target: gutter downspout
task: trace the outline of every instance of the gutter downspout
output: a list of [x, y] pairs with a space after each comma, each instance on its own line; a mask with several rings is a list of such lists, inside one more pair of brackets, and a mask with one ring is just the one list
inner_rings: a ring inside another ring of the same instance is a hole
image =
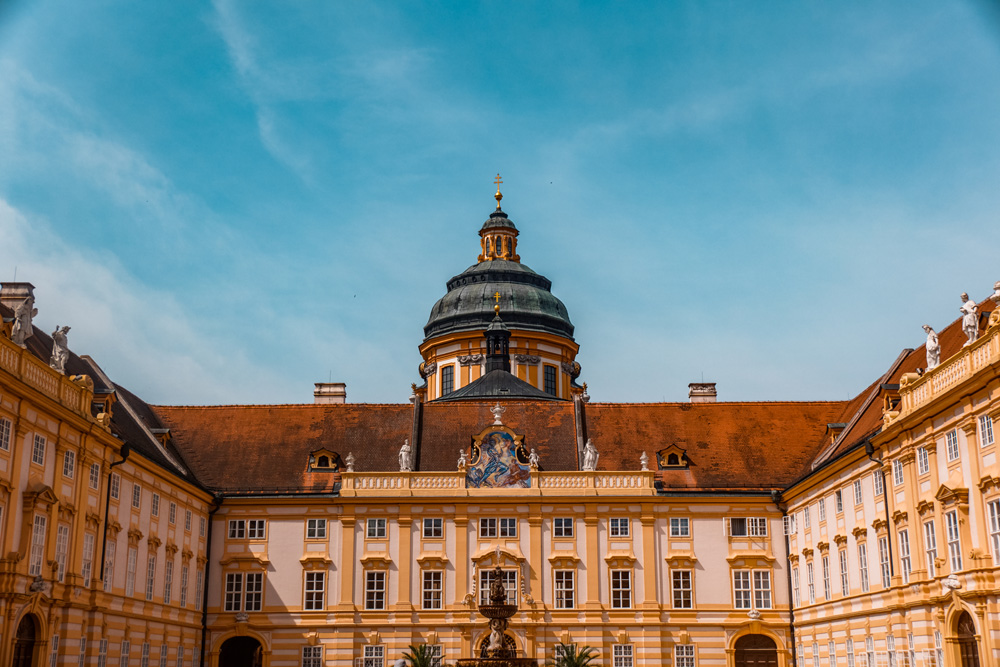
[[120, 449], [119, 454], [122, 458], [118, 461], [111, 463], [109, 467], [108, 482], [106, 493], [105, 513], [104, 518], [105, 527], [103, 533], [101, 555], [101, 578], [102, 586], [105, 580], [106, 551], [110, 503], [111, 477], [111, 469], [125, 463], [130, 453], [130, 447], [127, 443], [123, 443]]
[[211, 553], [213, 524], [212, 517], [220, 508], [224, 498], [222, 494], [217, 494], [213, 496], [212, 506], [209, 511], [208, 518], [208, 525], [206, 537], [206, 560], [205, 573], [203, 582], [202, 601], [202, 616], [201, 620], [202, 632], [200, 650], [200, 665], [205, 665], [205, 654], [207, 635], [207, 607], [209, 584], [209, 575], [211, 563]]
[[[792, 667], [797, 667], [797, 648], [795, 638], [795, 621], [794, 604], [790, 556], [790, 541], [787, 532], [783, 529], [784, 537], [786, 556], [786, 569], [790, 635], [790, 652], [792, 657], [791, 661]], [[787, 507], [783, 507], [781, 503], [782, 499], [781, 493], [778, 489], [771, 492], [771, 497], [776, 506], [782, 514], [783, 520], [783, 528], [787, 520]]]
[[874, 458], [874, 447], [869, 440], [865, 444], [865, 451], [871, 461], [878, 464], [878, 473], [881, 477], [883, 490], [883, 497], [887, 535], [888, 558], [890, 570], [890, 586], [895, 573], [892, 544], [892, 525], [889, 510], [889, 491], [886, 483], [885, 474], [882, 468], [882, 460]]

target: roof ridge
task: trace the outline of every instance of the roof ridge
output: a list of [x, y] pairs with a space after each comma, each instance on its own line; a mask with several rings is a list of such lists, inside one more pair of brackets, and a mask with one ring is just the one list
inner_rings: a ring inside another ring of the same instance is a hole
[[698, 403], [687, 401], [665, 402], [598, 402], [592, 401], [588, 403], [588, 407], [599, 405], [604, 406], [691, 406], [732, 405], [800, 405], [817, 404], [832, 405], [849, 403], [851, 399], [843, 399], [841, 400], [825, 400], [803, 401], [782, 400], [768, 401], [763, 400], [753, 401], [726, 401], [704, 402]]
[[157, 404], [147, 403], [151, 408], [180, 409], [211, 409], [232, 408], [236, 407], [247, 408], [341, 408], [365, 406], [374, 407], [411, 407], [410, 403], [345, 403], [341, 404], [333, 403], [300, 403], [290, 404], [286, 403], [268, 404], [222, 404], [200, 405], [179, 405]]

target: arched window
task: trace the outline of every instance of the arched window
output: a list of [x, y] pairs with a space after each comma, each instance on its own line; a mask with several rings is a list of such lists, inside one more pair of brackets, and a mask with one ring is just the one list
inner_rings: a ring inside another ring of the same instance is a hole
[[670, 453], [667, 458], [667, 466], [680, 466], [680, 460], [678, 454], [674, 453]]
[[326, 468], [330, 467], [330, 462], [328, 456], [318, 456], [316, 467], [321, 468]]

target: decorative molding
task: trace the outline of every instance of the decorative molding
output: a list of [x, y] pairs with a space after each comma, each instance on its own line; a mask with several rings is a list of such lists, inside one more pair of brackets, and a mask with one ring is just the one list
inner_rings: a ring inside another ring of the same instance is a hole
[[816, 544], [816, 548], [823, 554], [827, 554], [829, 551], [829, 546], [830, 546], [828, 542], [822, 542], [822, 541]]
[[462, 355], [457, 357], [460, 366], [469, 366], [482, 364], [485, 360], [485, 355], [476, 353], [478, 354]]
[[139, 542], [141, 541], [144, 536], [142, 532], [135, 528], [130, 528], [127, 534], [129, 546], [137, 547]]
[[541, 357], [537, 355], [514, 354], [513, 357], [514, 361], [520, 364], [525, 364], [536, 365], [541, 362]]
[[162, 543], [160, 539], [155, 536], [151, 536], [146, 540], [150, 550], [154, 552], [158, 550], [159, 547]]
[[178, 546], [172, 542], [168, 542], [165, 547], [165, 553], [168, 558], [173, 559], [176, 554], [178, 550]]
[[392, 560], [386, 552], [371, 552], [363, 554], [359, 561], [364, 569], [387, 569], [392, 565]]
[[694, 567], [698, 560], [693, 552], [684, 552], [679, 551], [675, 552], [672, 552], [664, 558], [671, 567], [682, 567], [680, 566]]
[[315, 553], [305, 555], [300, 561], [301, 564], [304, 570], [312, 570], [327, 569], [332, 565], [333, 561], [323, 554]]
[[449, 560], [446, 555], [442, 550], [437, 552], [423, 552], [416, 558], [416, 562], [424, 569], [435, 568], [445, 568]]
[[181, 553], [182, 563], [186, 565], [190, 562], [191, 558], [194, 556], [193, 552], [189, 549], [184, 549]]
[[615, 568], [628, 567], [633, 567], [637, 560], [631, 550], [610, 550], [604, 559], [609, 567]]
[[840, 534], [836, 534], [833, 539], [836, 545], [841, 546], [845, 546], [848, 540], [847, 536]]
[[791, 553], [787, 557], [789, 562], [793, 564], [797, 564], [800, 558], [799, 554]]
[[851, 531], [856, 540], [866, 539], [868, 530], [867, 527], [861, 526], [857, 526]]
[[978, 484], [978, 487], [983, 495], [987, 495], [990, 491], [990, 489], [1000, 490], [1000, 476], [998, 476], [987, 474], [981, 478]]
[[886, 532], [888, 527], [888, 524], [884, 518], [878, 517], [872, 523], [872, 527], [877, 533]]
[[803, 549], [802, 550], [801, 554], [802, 552], [803, 557], [807, 559], [807, 560], [812, 558], [815, 551], [811, 548], [807, 547]]
[[[250, 566], [258, 566], [262, 568], [266, 568], [270, 565], [270, 561], [264, 555], [247, 552], [248, 553], [234, 554], [230, 555], [225, 558], [220, 560], [219, 564], [224, 567], [233, 564], [239, 565], [244, 564]], [[198, 563], [202, 566], [202, 558], [199, 556]]]
[[894, 524], [898, 526], [901, 523], [906, 523], [908, 519], [908, 512], [900, 510], [896, 510], [892, 515], [892, 519]]
[[968, 500], [969, 492], [967, 488], [958, 488], [952, 489], [942, 484], [934, 497], [945, 507], [952, 505], [968, 506]]

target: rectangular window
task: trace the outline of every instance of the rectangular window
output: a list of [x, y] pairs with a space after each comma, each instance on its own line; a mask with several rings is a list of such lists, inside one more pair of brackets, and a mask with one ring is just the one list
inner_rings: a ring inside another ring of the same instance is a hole
[[898, 460], [893, 460], [892, 465], [893, 482], [894, 486], [898, 486], [902, 485], [904, 480], [903, 469], [903, 465], [901, 461], [897, 459]]
[[801, 605], [800, 586], [800, 576], [799, 567], [792, 568], [793, 592], [793, 603], [796, 607]]
[[611, 537], [629, 537], [630, 533], [630, 522], [629, 518], [617, 517], [609, 518], [609, 532]]
[[676, 667], [695, 667], [695, 646], [692, 644], [686, 644], [684, 645], [675, 645], [675, 663]]
[[183, 667], [184, 647], [181, 645], [177, 646], [176, 659], [175, 667]]
[[904, 583], [910, 583], [911, 565], [910, 546], [908, 536], [908, 530], [899, 530], [898, 537], [900, 561], [900, 573]]
[[175, 503], [171, 502], [168, 507], [168, 520], [169, 524], [176, 524], [176, 513], [177, 507]]
[[958, 459], [960, 455], [958, 444], [958, 440], [957, 431], [953, 429], [946, 434], [946, 441], [947, 461], [950, 462]]
[[205, 517], [199, 517], [199, 537], [206, 537], [206, 521]]
[[84, 587], [89, 588], [92, 582], [94, 550], [95, 544], [95, 535], [91, 533], [85, 533], [84, 538], [81, 575], [83, 579], [83, 583]]
[[189, 569], [187, 565], [182, 566], [179, 602], [181, 607], [185, 607], [187, 605], [188, 591]]
[[29, 574], [33, 576], [37, 576], [42, 574], [43, 563], [45, 548], [46, 528], [47, 520], [45, 516], [39, 515], [35, 515], [33, 520], [32, 531], [32, 537], [29, 568]]
[[993, 421], [989, 415], [981, 415], [979, 419], [980, 445], [984, 447], [994, 443], [993, 428]]
[[121, 647], [119, 659], [119, 667], [128, 667], [129, 660], [130, 656], [130, 641], [126, 640], [121, 643]]
[[807, 587], [809, 603], [814, 604], [816, 600], [815, 596], [814, 573], [813, 563], [809, 562], [807, 565]]
[[917, 448], [917, 456], [918, 474], [921, 475], [928, 473], [930, 468], [929, 465], [929, 456], [926, 448], [921, 446]]
[[111, 593], [114, 573], [116, 546], [115, 541], [107, 541], [104, 568], [103, 590]]
[[385, 609], [386, 571], [366, 571], [365, 598], [366, 601], [365, 608], [371, 610], [381, 610]]
[[671, 517], [670, 522], [670, 533], [671, 537], [690, 537], [690, 529], [689, 518], [683, 517]]
[[323, 648], [320, 644], [315, 646], [305, 646], [302, 650], [302, 654], [301, 667], [323, 667]]
[[156, 517], [160, 516], [159, 515], [160, 497], [158, 493], [153, 493], [151, 501], [151, 516]]
[[89, 480], [89, 485], [91, 489], [95, 490], [99, 489], [100, 481], [100, 466], [97, 462], [90, 465]]
[[251, 612], [261, 611], [262, 607], [263, 583], [263, 572], [254, 572], [245, 574], [245, 598], [244, 611]]
[[849, 638], [846, 641], [847, 667], [856, 667], [854, 649], [854, 644], [853, 639]]
[[442, 609], [443, 585], [443, 572], [439, 571], [424, 571], [422, 578], [422, 603], [424, 609]]
[[150, 648], [150, 644], [147, 642], [143, 642], [141, 650], [140, 667], [149, 667]]
[[834, 494], [835, 500], [835, 510], [837, 514], [843, 513], [843, 494], [841, 489], [837, 489]]
[[854, 496], [854, 502], [855, 506], [861, 505], [863, 502], [863, 496], [861, 482], [860, 480], [854, 480], [853, 484]]
[[363, 649], [363, 656], [362, 667], [384, 667], [384, 646], [380, 645], [365, 645]]
[[387, 534], [386, 531], [386, 518], [374, 518], [367, 520], [367, 526], [366, 537], [369, 539], [385, 539]]
[[869, 584], [869, 575], [867, 553], [867, 548], [865, 543], [857, 543], [860, 578], [860, 583], [862, 592], [868, 592], [870, 587]]
[[75, 452], [71, 451], [66, 451], [64, 454], [63, 469], [63, 476], [72, 479], [75, 474]]
[[[513, 604], [516, 602], [517, 580], [517, 574], [516, 570], [502, 570], [503, 582], [507, 596], [507, 604]], [[490, 570], [488, 571], [480, 571], [479, 592], [480, 605], [489, 604], [489, 590], [494, 578], [495, 571]]]
[[[245, 520], [228, 520], [228, 539], [245, 539], [246, 535], [246, 524]], [[176, 506], [171, 502], [171, 510]], [[175, 523], [172, 519], [170, 522]]]
[[137, 483], [133, 483], [132, 503], [132, 507], [138, 509], [141, 507], [141, 485]]
[[990, 541], [993, 553], [994, 565], [1000, 565], [1000, 500], [994, 500], [987, 504], [988, 523], [990, 536]]
[[873, 480], [873, 485], [874, 493], [876, 497], [880, 496], [884, 494], [884, 481], [881, 472], [876, 471], [872, 476]]
[[[762, 537], [767, 535], [767, 520], [763, 517], [751, 517], [747, 518], [729, 518], [728, 521], [730, 530], [729, 535], [735, 537]], [[807, 529], [809, 528], [808, 511], [805, 512], [805, 525]]]
[[172, 588], [174, 564], [173, 560], [168, 558], [165, 562], [165, 574], [163, 598], [163, 604], [170, 604], [172, 599]]
[[327, 520], [324, 518], [312, 518], [307, 520], [307, 539], [327, 539]]
[[634, 656], [633, 646], [630, 644], [615, 644], [613, 647], [613, 660], [612, 667], [633, 667], [634, 664], [633, 660]]
[[575, 608], [575, 571], [571, 570], [558, 570], [554, 572], [555, 584], [555, 607], [558, 609], [571, 609]]
[[45, 459], [45, 452], [46, 440], [43, 436], [36, 434], [33, 441], [32, 459], [32, 463], [39, 465], [44, 465]]
[[819, 647], [818, 642], [812, 642], [812, 659], [813, 667], [820, 667], [820, 662]]
[[86, 663], [87, 651], [87, 640], [85, 636], [80, 638], [79, 644], [79, 648], [78, 667], [85, 667]]
[[108, 644], [108, 639], [101, 639], [99, 643], [98, 662], [98, 667], [106, 667], [107, 652]]
[[229, 612], [236, 612], [241, 611], [242, 607], [243, 581], [243, 573], [238, 572], [236, 573], [227, 573], [225, 581], [225, 592], [224, 611]]
[[152, 554], [148, 556], [147, 567], [147, 574], [145, 590], [145, 599], [150, 602], [153, 598], [156, 568], [156, 554]]
[[771, 596], [770, 571], [764, 570], [755, 570], [753, 573], [755, 604], [755, 609], [771, 609]]
[[450, 394], [454, 391], [454, 366], [452, 365], [442, 367], [441, 382], [441, 394], [442, 396]]
[[796, 526], [796, 519], [795, 515], [783, 515], [783, 521], [784, 535], [788, 536], [796, 534], [797, 531]]
[[[261, 540], [265, 539], [266, 529], [266, 521], [262, 519], [247, 520], [246, 524], [247, 528], [247, 538], [253, 540]], [[191, 526], [191, 512], [186, 510], [185, 523], [185, 530], [190, 530]]]
[[692, 574], [692, 570], [672, 570], [672, 577], [673, 608], [681, 609], [691, 609], [693, 606], [693, 597]]
[[805, 530], [811, 530], [811, 510], [810, 506], [803, 507], [803, 521]]
[[839, 560], [842, 595], [846, 597], [850, 594], [849, 578], [848, 571], [848, 557], [846, 548], [839, 550]]
[[196, 572], [196, 579], [195, 602], [195, 610], [200, 611], [202, 606], [203, 596], [204, 571], [199, 567]]
[[825, 498], [820, 498], [818, 502], [818, 519], [820, 523], [826, 522], [827, 519], [826, 514], [826, 509]]
[[159, 667], [167, 667], [168, 649], [166, 644], [162, 644], [160, 648], [159, 657]]
[[825, 555], [822, 558], [822, 567], [824, 591], [824, 598], [829, 601], [832, 597], [830, 583], [830, 569], [829, 556]]
[[[248, 531], [251, 532], [250, 537], [252, 539], [264, 539], [264, 520], [252, 520], [248, 522]], [[185, 531], [190, 531], [192, 527], [192, 512], [189, 510], [185, 510], [185, 523], [184, 527]], [[255, 522], [259, 524], [260, 532], [259, 536], [255, 537], [253, 536], [251, 527]]]
[[617, 609], [626, 609], [631, 608], [632, 604], [631, 591], [631, 570], [611, 570], [611, 592], [612, 608]]
[[4, 418], [0, 418], [0, 450], [6, 451], [10, 451], [10, 446], [12, 430], [12, 422], [8, 419]]
[[111, 473], [110, 478], [110, 497], [113, 499], [118, 500], [120, 496], [120, 475], [117, 473]]
[[443, 518], [425, 518], [423, 521], [423, 539], [443, 539]]
[[57, 580], [61, 583], [65, 581], [66, 561], [70, 531], [67, 525], [61, 524], [57, 526], [57, 533], [55, 557], [57, 564]]
[[889, 588], [891, 584], [890, 576], [890, 564], [888, 546], [888, 538], [883, 536], [878, 539], [878, 545], [880, 569], [881, 579], [883, 588]]
[[926, 563], [929, 577], [936, 577], [936, 572], [937, 549], [935, 523], [931, 520], [924, 523]]
[[574, 535], [574, 520], [571, 518], [564, 518], [558, 517], [554, 519], [553, 530], [554, 537], [561, 538], [572, 538]]
[[[324, 609], [325, 603], [325, 593], [326, 571], [310, 571], [306, 573], [305, 586], [305, 598], [304, 609], [309, 610], [320, 610]], [[380, 573], [375, 573], [369, 572], [366, 584], [366, 591], [369, 601], [366, 608], [371, 609], [381, 609], [385, 607], [371, 607], [371, 575], [376, 574], [382, 574], [384, 583], [384, 572]]]
[[960, 538], [959, 525], [957, 511], [953, 510], [945, 515], [948, 547], [951, 564], [952, 573], [956, 573], [962, 569], [962, 559]]
[[58, 634], [52, 636], [51, 644], [50, 663], [50, 667], [57, 667], [58, 662], [58, 658], [59, 640], [60, 638]]
[[556, 368], [554, 366], [546, 365], [544, 367], [544, 389], [545, 393], [555, 396], [557, 393]]
[[886, 636], [886, 640], [887, 650], [889, 662], [889, 667], [897, 667], [896, 655], [895, 646], [895, 637], [891, 634]]
[[131, 596], [134, 594], [136, 569], [137, 565], [137, 549], [133, 547], [129, 547], [127, 555], [126, 591], [126, 596]]
[[751, 575], [750, 570], [733, 570], [734, 594], [734, 605], [736, 609], [752, 609], [752, 598]]

